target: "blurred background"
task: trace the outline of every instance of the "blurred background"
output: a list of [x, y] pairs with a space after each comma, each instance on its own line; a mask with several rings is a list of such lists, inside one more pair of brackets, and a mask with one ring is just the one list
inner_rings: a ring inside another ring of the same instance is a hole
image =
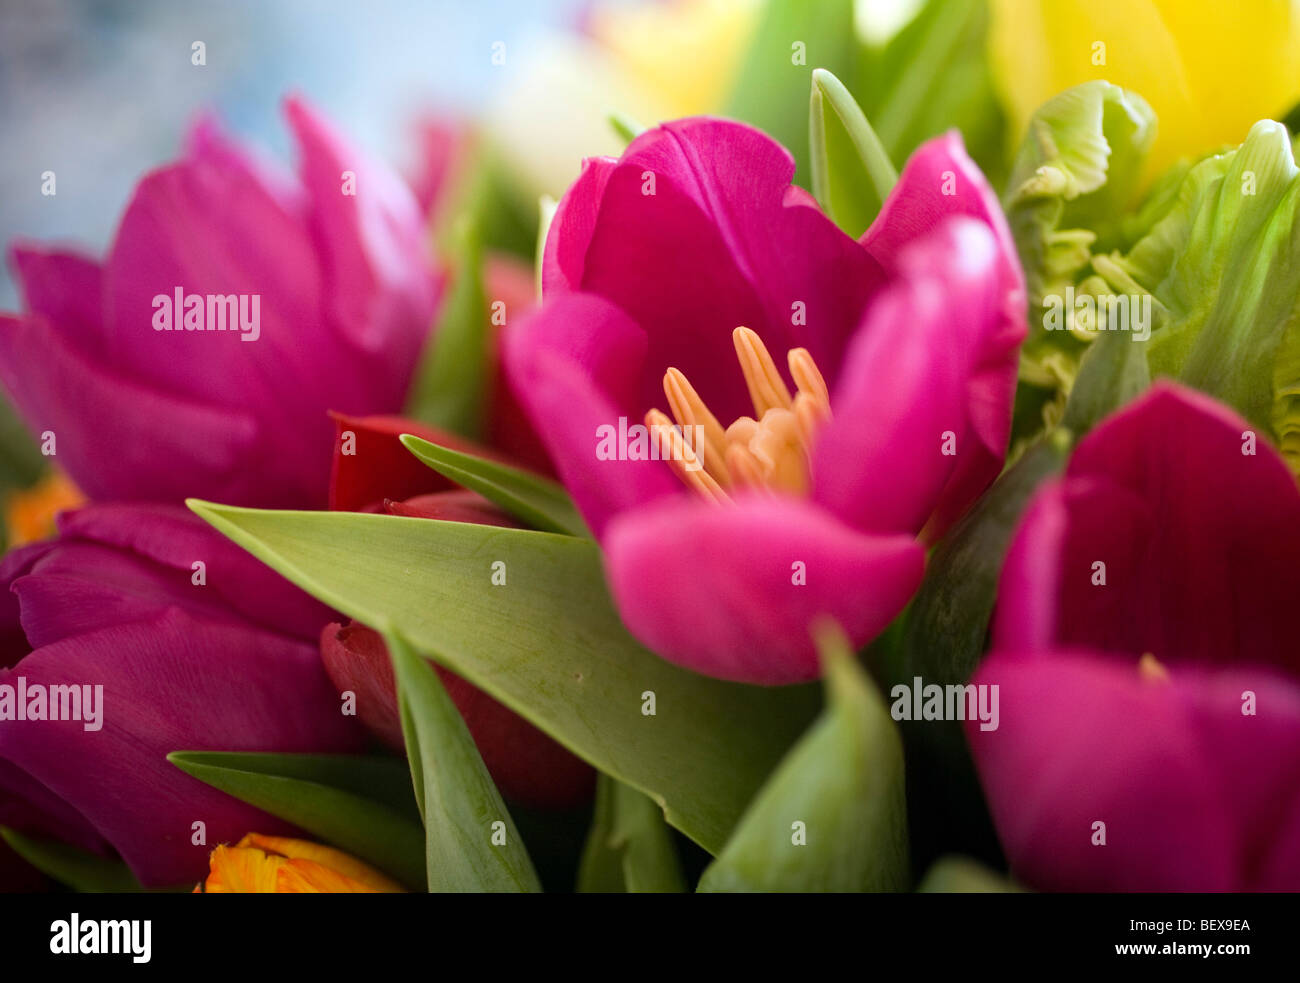
[[[100, 253], [107, 244], [133, 186], [143, 172], [176, 156], [187, 122], [200, 110], [214, 107], [229, 128], [287, 160], [290, 145], [279, 113], [282, 94], [300, 91], [362, 146], [403, 167], [414, 166], [413, 119], [424, 112], [471, 113], [482, 111], [515, 60], [512, 53], [551, 33], [573, 33], [587, 0], [385, 0], [363, 4], [338, 0], [223, 0], [217, 3], [176, 0], [8, 0], [0, 6], [0, 186], [0, 242], [16, 237], [63, 240]], [[0, 309], [14, 310], [19, 302], [7, 263], [0, 279]], [[57, 174], [57, 195], [40, 194], [41, 173], [50, 169]], [[206, 65], [191, 64], [193, 41], [206, 44]], [[506, 65], [492, 64], [493, 43], [505, 43]]]

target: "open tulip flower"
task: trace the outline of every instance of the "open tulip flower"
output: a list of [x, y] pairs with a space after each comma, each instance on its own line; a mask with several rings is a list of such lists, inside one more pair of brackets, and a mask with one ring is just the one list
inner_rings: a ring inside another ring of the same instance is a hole
[[993, 194], [954, 133], [931, 141], [915, 153], [873, 225], [859, 242], [842, 233], [791, 180], [794, 159], [764, 134], [742, 124], [697, 117], [663, 125], [638, 137], [619, 159], [593, 158], [560, 204], [545, 244], [543, 309], [507, 338], [507, 368], [572, 497], [604, 548], [609, 581], [626, 625], [649, 647], [669, 660], [720, 678], [768, 684], [804, 681], [819, 674], [808, 625], [819, 613], [836, 617], [859, 645], [883, 629], [911, 597], [924, 571], [924, 541], [951, 523], [997, 474], [1007, 445], [1018, 345], [1025, 332], [1023, 283], [1005, 223]]
[[151, 173], [138, 184], [103, 263], [66, 251], [21, 245], [11, 255], [26, 300], [27, 314], [0, 317], [0, 379], [34, 433], [51, 435], [59, 461], [77, 486], [93, 499], [175, 501], [199, 493], [238, 503], [282, 506], [324, 505], [332, 431], [326, 412], [385, 413], [399, 411], [435, 308], [436, 286], [420, 206], [401, 179], [354, 149], [302, 100], [290, 99], [285, 110], [301, 155], [297, 182], [269, 169], [204, 119], [192, 130], [182, 160]]
[[1282, 458], [1241, 418], [1203, 396], [1165, 382], [1081, 441], [1063, 478], [1041, 489], [1022, 521], [1003, 570], [993, 646], [973, 682], [1001, 687], [1001, 721], [996, 731], [967, 722], [969, 740], [1012, 871], [1027, 884], [1046, 890], [1239, 891], [1294, 890], [1300, 882], [1300, 655], [1295, 642], [1293, 565], [1300, 554], [1300, 493]]

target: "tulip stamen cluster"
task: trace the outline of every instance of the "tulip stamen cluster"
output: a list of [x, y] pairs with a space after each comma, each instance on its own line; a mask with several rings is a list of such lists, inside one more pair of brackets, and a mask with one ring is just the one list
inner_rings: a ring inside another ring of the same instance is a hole
[[[817, 431], [831, 418], [828, 386], [811, 355], [804, 347], [788, 351], [787, 364], [798, 391], [792, 396], [768, 350], [754, 330], [741, 326], [733, 330], [733, 342], [756, 416], [741, 416], [725, 430], [681, 371], [671, 366], [664, 376], [664, 391], [677, 425], [658, 409], [650, 409], [645, 418], [649, 431], [668, 444], [662, 456], [687, 486], [714, 502], [730, 502], [729, 491], [742, 488], [802, 494], [808, 493], [811, 451]], [[680, 435], [687, 430], [701, 435], [698, 456]]]

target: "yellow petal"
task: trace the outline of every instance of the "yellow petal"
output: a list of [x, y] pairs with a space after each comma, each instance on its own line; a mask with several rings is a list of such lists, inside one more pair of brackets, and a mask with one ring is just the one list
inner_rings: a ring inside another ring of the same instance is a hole
[[754, 0], [667, 0], [663, 2], [601, 3], [592, 8], [586, 29], [612, 56], [621, 69], [648, 91], [662, 97], [669, 118], [719, 112], [735, 80], [741, 58], [755, 28], [758, 5]]
[[295, 860], [309, 861], [331, 870], [374, 891], [396, 893], [405, 891], [400, 885], [375, 869], [346, 853], [324, 845], [304, 840], [250, 833], [241, 840], [239, 845], [256, 847], [266, 852]]
[[1220, 0], [993, 0], [990, 44], [995, 77], [1012, 122], [1010, 138], [1018, 144], [1035, 109], [1061, 90], [1091, 79], [1103, 79], [1137, 92], [1152, 106], [1158, 117], [1157, 139], [1146, 171], [1149, 179], [1178, 159], [1241, 143], [1253, 123], [1262, 118], [1280, 118], [1300, 100], [1300, 0], [1252, 0], [1248, 3], [1225, 3]]

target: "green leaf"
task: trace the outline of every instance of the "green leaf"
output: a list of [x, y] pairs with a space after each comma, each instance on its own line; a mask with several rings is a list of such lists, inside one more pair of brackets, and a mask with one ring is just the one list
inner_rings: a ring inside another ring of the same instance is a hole
[[1155, 299], [1155, 325], [1147, 348], [1152, 374], [1173, 376], [1231, 405], [1258, 426], [1271, 432], [1290, 453], [1293, 469], [1300, 474], [1300, 380], [1300, 262], [1300, 168], [1296, 167], [1289, 135], [1281, 124], [1265, 120], [1254, 125], [1241, 148], [1197, 162], [1182, 181], [1177, 201], [1128, 253], [1094, 257], [1094, 269], [1119, 293], [1150, 293]]
[[171, 763], [193, 777], [299, 827], [326, 842], [369, 863], [412, 888], [424, 889], [423, 837], [402, 762], [395, 759], [341, 755], [176, 751], [167, 756]]
[[390, 630], [384, 632], [396, 679], [401, 721], [416, 798], [424, 822], [427, 877], [430, 892], [539, 892], [540, 885], [525, 846], [461, 716], [429, 663], [411, 649], [401, 635]]
[[[901, 657], [886, 672], [889, 687], [902, 683], [910, 687], [917, 676], [926, 684], [966, 684], [983, 655], [1005, 552], [1027, 502], [1040, 483], [1059, 472], [1068, 457], [1072, 439], [1069, 431], [1059, 428], [1029, 448], [1016, 464], [1009, 468], [933, 552], [922, 584], [908, 611], [901, 644]], [[902, 731], [907, 753], [911, 829], [918, 870], [942, 850], [959, 849], [995, 859], [998, 846], [959, 721], [904, 721]]]
[[4, 395], [0, 392], [0, 495], [12, 489], [27, 488], [36, 482], [44, 472], [47, 461], [41, 454], [37, 444]]
[[84, 893], [120, 893], [145, 891], [123, 861], [101, 857], [76, 847], [56, 841], [31, 837], [6, 827], [0, 827], [0, 836], [23, 859], [49, 877], [76, 891]]
[[1031, 311], [1041, 310], [1045, 297], [1061, 294], [1066, 286], [1077, 281], [1087, 266], [1094, 248], [1104, 250], [1119, 233], [1122, 218], [1137, 189], [1141, 169], [1155, 134], [1155, 115], [1141, 97], [1104, 81], [1091, 81], [1068, 89], [1051, 99], [1034, 114], [1012, 170], [1004, 205], [1026, 275]]
[[865, 47], [852, 88], [893, 162], [901, 164], [924, 141], [955, 127], [962, 132], [968, 151], [993, 181], [1000, 181], [1004, 173], [1005, 120], [993, 85], [988, 56], [988, 4], [983, 0], [929, 0], [910, 22], [881, 47]]
[[490, 379], [489, 314], [483, 279], [481, 240], [472, 217], [465, 217], [456, 228], [455, 241], [449, 255], [451, 286], [441, 305], [441, 312], [421, 360], [408, 402], [407, 415], [436, 427], [474, 439], [478, 438], [483, 430]]
[[792, 749], [747, 810], [737, 830], [700, 880], [700, 891], [769, 891], [788, 892], [905, 891], [909, 882], [907, 818], [902, 747], [898, 731], [881, 696], [856, 661], [843, 634], [836, 628], [820, 630], [818, 640], [825, 668], [828, 706], [816, 723]]
[[[822, 208], [849, 236], [859, 237], [874, 219], [898, 179], [897, 172], [863, 112], [843, 84], [831, 72], [817, 68], [812, 74], [811, 101], [809, 118], [811, 174], [814, 194]], [[827, 138], [832, 127], [840, 128], [847, 137], [847, 144], [842, 140], [832, 141]], [[826, 104], [834, 111], [834, 120], [827, 120]]]
[[1066, 404], [1062, 425], [1076, 437], [1082, 437], [1103, 419], [1142, 393], [1151, 384], [1145, 343], [1129, 332], [1105, 331], [1098, 335], [1082, 358], [1079, 370]]
[[[393, 516], [320, 512], [280, 512], [235, 508], [190, 500], [191, 510], [309, 593], [365, 624], [393, 626], [417, 649], [485, 691], [604, 772], [645, 793], [664, 808], [668, 821], [706, 849], [716, 851], [772, 767], [816, 712], [816, 687], [768, 688], [721, 682], [674, 666], [643, 648], [626, 632], [608, 596], [599, 548], [588, 539], [538, 532]], [[492, 563], [504, 562], [508, 586], [491, 585]], [[642, 715], [643, 693], [655, 693], [656, 715]]]
[[645, 131], [646, 127], [631, 117], [618, 111], [609, 115], [608, 122], [616, 134], [625, 144], [629, 144], [638, 136]]
[[763, 130], [793, 153], [797, 162], [795, 183], [809, 187], [808, 125], [808, 100], [811, 67], [820, 65], [847, 79], [851, 73], [857, 49], [854, 26], [853, 0], [767, 0], [761, 19], [742, 62], [727, 106], [722, 115], [745, 121]]
[[1022, 893], [1022, 888], [976, 861], [966, 857], [948, 856], [935, 861], [917, 888], [917, 893]]
[[435, 444], [411, 434], [405, 434], [399, 439], [421, 461], [448, 479], [483, 496], [522, 521], [537, 529], [568, 535], [591, 537], [588, 528], [562, 486], [529, 472]]
[[605, 775], [599, 775], [598, 779], [594, 820], [584, 851], [578, 878], [578, 891], [585, 893], [683, 893], [686, 887], [675, 848], [661, 809], [647, 796]]

